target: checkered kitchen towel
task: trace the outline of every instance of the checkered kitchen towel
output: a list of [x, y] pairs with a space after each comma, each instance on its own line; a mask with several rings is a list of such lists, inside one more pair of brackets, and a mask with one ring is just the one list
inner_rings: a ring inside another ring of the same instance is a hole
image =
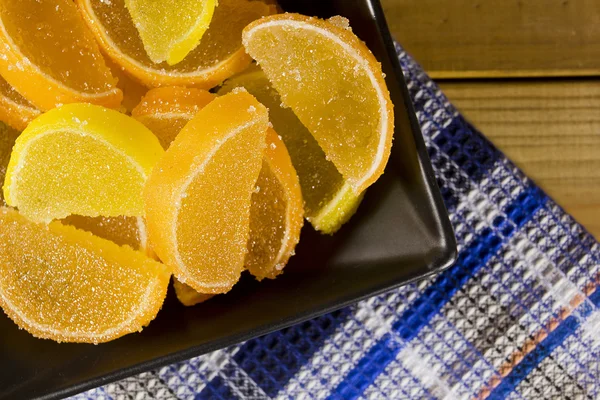
[[437, 177], [459, 244], [459, 257], [456, 265], [440, 274], [302, 324], [257, 339], [80, 394], [75, 399], [419, 399], [600, 399], [600, 290], [596, 290], [600, 261], [600, 247], [595, 240], [458, 114], [439, 89], [402, 49], [397, 49]]

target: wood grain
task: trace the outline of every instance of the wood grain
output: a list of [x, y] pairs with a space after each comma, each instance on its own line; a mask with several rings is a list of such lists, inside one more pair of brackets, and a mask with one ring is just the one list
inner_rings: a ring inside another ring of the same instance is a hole
[[462, 113], [532, 178], [552, 197], [591, 232], [600, 239], [600, 80], [572, 80], [568, 81], [512, 81], [492, 82], [442, 82], [440, 86], [444, 92]]
[[419, 61], [433, 78], [465, 78], [553, 76], [600, 76], [600, 2], [596, 0], [381, 0], [391, 31], [408, 52]]
[[381, 0], [392, 32], [400, 42], [424, 67], [433, 78], [452, 79], [441, 83], [442, 89], [463, 114], [570, 213], [600, 240], [600, 79], [560, 80], [493, 80], [485, 82], [469, 80], [455, 80], [465, 78], [564, 77], [600, 76], [600, 2], [594, 0]]

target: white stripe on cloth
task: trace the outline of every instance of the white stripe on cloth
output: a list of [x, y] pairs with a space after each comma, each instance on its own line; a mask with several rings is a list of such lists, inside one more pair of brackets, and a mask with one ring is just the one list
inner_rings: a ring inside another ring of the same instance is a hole
[[109, 398], [104, 389], [104, 387], [97, 387], [99, 388], [92, 389], [83, 393], [78, 394], [69, 398], [69, 400], [88, 400], [92, 399], [97, 400], [109, 400]]
[[413, 400], [431, 398], [452, 400], [457, 399], [448, 386], [437, 374], [435, 370], [430, 369], [428, 364], [423, 360], [408, 346], [398, 353], [396, 359], [388, 365], [382, 373], [377, 378], [373, 384], [366, 388], [360, 399], [369, 400], [378, 400], [384, 398]]
[[152, 399], [163, 400], [172, 400], [177, 398], [164, 383], [162, 383], [158, 376], [152, 372], [147, 372], [134, 377], [127, 378], [119, 382], [113, 383], [105, 386], [106, 393], [114, 400], [127, 400], [131, 399], [140, 400], [148, 400]]
[[[596, 308], [594, 304], [589, 300], [583, 291], [583, 287], [579, 287], [568, 278], [564, 272], [557, 268], [555, 264], [551, 262], [545, 254], [539, 250], [535, 243], [532, 243], [525, 234], [520, 233], [514, 236], [512, 242], [514, 251], [518, 253], [522, 258], [531, 274], [536, 278], [537, 282], [545, 288], [546, 292], [541, 301], [548, 300], [552, 301], [553, 305], [552, 314], [560, 308], [570, 309], [572, 301], [579, 295], [583, 300], [592, 310]], [[573, 311], [574, 316], [581, 319], [577, 311]]]
[[258, 400], [269, 399], [269, 397], [246, 372], [246, 371], [237, 364], [231, 356], [228, 362], [218, 373], [234, 395], [241, 399], [247, 399]]
[[419, 353], [424, 342], [417, 339], [408, 343], [398, 336], [389, 322], [382, 321], [383, 327], [402, 348], [398, 353], [395, 358], [363, 393], [362, 398], [367, 399], [375, 399], [390, 396], [389, 398], [406, 398], [410, 399], [423, 398], [434, 396], [439, 399], [455, 400], [459, 398], [455, 391], [447, 381], [439, 375], [439, 365], [434, 365], [434, 361], [430, 354]]
[[217, 350], [217, 351], [176, 364], [161, 368], [159, 374], [178, 398], [182, 400], [193, 399], [196, 394], [201, 392], [212, 379], [216, 377], [225, 366], [229, 363], [231, 358], [239, 348], [239, 346], [233, 348]]
[[281, 391], [277, 398], [281, 400], [286, 399], [325, 399], [337, 386], [354, 366], [387, 331], [382, 327], [381, 322], [386, 316], [395, 315], [389, 313], [387, 308], [380, 308], [383, 303], [394, 309], [396, 313], [402, 313], [426, 286], [428, 282], [422, 282], [418, 285], [410, 285], [371, 299], [360, 302], [353, 311], [353, 315], [326, 340], [321, 349], [312, 356], [311, 360], [302, 367]]

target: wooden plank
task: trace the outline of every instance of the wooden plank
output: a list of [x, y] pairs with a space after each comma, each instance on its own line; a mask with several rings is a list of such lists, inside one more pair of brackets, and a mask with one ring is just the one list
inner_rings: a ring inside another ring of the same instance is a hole
[[504, 81], [500, 84], [496, 82], [441, 82], [442, 90], [463, 114], [552, 197], [599, 239], [600, 235], [600, 80], [576, 80], [572, 81]]
[[501, 77], [600, 76], [600, 1], [593, 0], [381, 0], [391, 31], [399, 41], [424, 67], [433, 78], [478, 78]]

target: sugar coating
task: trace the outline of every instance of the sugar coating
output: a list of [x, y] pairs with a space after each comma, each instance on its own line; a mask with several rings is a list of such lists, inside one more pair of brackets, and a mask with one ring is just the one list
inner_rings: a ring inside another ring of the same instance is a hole
[[0, 77], [0, 120], [21, 132], [26, 127], [29, 122], [41, 114], [41, 111], [32, 104], [24, 97], [15, 90], [4, 78]]
[[105, 58], [107, 65], [111, 70], [111, 72], [117, 80], [117, 86], [123, 93], [123, 99], [121, 105], [120, 111], [129, 114], [140, 102], [144, 95], [148, 92], [148, 88], [135, 79], [131, 77], [131, 75], [124, 70], [124, 68], [118, 65], [108, 57]]
[[139, 115], [154, 114], [192, 114], [192, 117], [206, 105], [215, 99], [215, 95], [205, 90], [195, 88], [181, 87], [162, 87], [149, 90], [131, 114], [135, 117]]
[[257, 190], [252, 194], [252, 204], [250, 212], [250, 236], [248, 242], [248, 251], [245, 262], [246, 268], [259, 280], [266, 278], [272, 279], [279, 275], [293, 253], [295, 247], [299, 240], [304, 217], [301, 192], [297, 176], [285, 147], [274, 131], [270, 129], [267, 136], [268, 145], [260, 174], [256, 183]]
[[[250, 230], [247, 246], [248, 251], [245, 258], [245, 267], [259, 280], [266, 278], [272, 279], [281, 274], [290, 257], [294, 254], [294, 250], [300, 238], [300, 234], [303, 223], [303, 212], [301, 192], [297, 176], [285, 147], [278, 135], [270, 128], [267, 132], [267, 146], [263, 160], [261, 170], [252, 195], [252, 204], [250, 210]], [[185, 305], [193, 305], [206, 300], [208, 296], [198, 292], [186, 284], [176, 280], [174, 286], [179, 300]]]
[[[253, 66], [243, 73], [227, 81], [218, 92], [224, 94], [243, 87], [269, 109], [269, 114], [273, 127], [285, 144], [298, 175], [304, 202], [305, 215], [311, 223], [333, 200], [345, 184], [345, 180], [331, 161], [327, 160], [325, 154], [315, 139], [294, 113], [291, 109], [282, 107], [279, 95], [259, 67]], [[345, 213], [345, 217], [334, 223], [334, 231], [353, 214], [350, 210], [356, 209], [361, 196], [353, 196], [353, 199], [348, 199], [339, 210], [341, 215]]]
[[111, 217], [87, 217], [76, 215], [71, 215], [61, 221], [63, 224], [73, 226], [77, 228], [91, 233], [97, 236], [111, 241], [121, 246], [126, 245], [136, 250], [145, 250], [145, 242], [143, 221], [141, 217], [127, 217], [123, 216]]
[[344, 21], [339, 18], [329, 22], [296, 14], [286, 14], [264, 18], [244, 29], [243, 40], [246, 50], [258, 63], [274, 87], [281, 96], [282, 103], [290, 107], [302, 123], [312, 134], [327, 156], [358, 194], [381, 174], [389, 156], [393, 131], [393, 120], [392, 105], [382, 76], [381, 67], [366, 46], [349, 29], [339, 27]]
[[152, 89], [147, 93], [139, 104], [132, 110], [132, 116], [143, 124], [156, 135], [164, 149], [167, 149], [180, 131], [201, 109], [217, 97], [211, 93], [201, 89], [180, 87], [165, 87]]
[[265, 160], [262, 167], [256, 186], [261, 190], [255, 190], [252, 196], [252, 200], [250, 224], [250, 234], [248, 242], [248, 253], [245, 260], [245, 265], [252, 274], [260, 278], [270, 275], [273, 263], [281, 248], [285, 233], [287, 200], [281, 184]]
[[130, 117], [102, 107], [82, 104], [71, 104], [48, 112], [31, 123], [17, 141], [12, 155], [4, 188], [7, 204], [18, 207], [21, 213], [36, 222], [49, 222], [55, 219], [61, 219], [73, 214], [92, 217], [103, 216], [143, 216], [143, 190], [148, 175], [163, 151], [156, 137], [140, 123]]
[[[108, 69], [93, 37], [85, 25], [78, 12], [76, 5], [70, 0], [1, 0], [0, 5], [2, 12], [2, 22], [7, 34], [24, 57], [24, 62], [35, 66], [51, 77], [73, 89], [86, 93], [99, 93], [112, 90], [116, 82]], [[14, 65], [13, 69], [23, 69], [24, 65], [20, 63]], [[17, 82], [10, 82], [18, 88]]]
[[202, 36], [208, 27], [212, 17], [216, 0], [173, 0], [167, 1], [125, 0], [127, 8], [140, 36], [147, 54], [153, 62], [158, 63], [166, 61], [172, 65], [180, 61], [199, 43]]
[[[16, 140], [20, 133], [20, 132], [0, 122], [0, 184], [3, 184], [5, 179], [7, 168], [9, 162], [12, 149]], [[6, 206], [6, 204], [3, 193], [0, 190], [0, 206]]]
[[[178, 279], [203, 293], [222, 293], [228, 291], [238, 279], [244, 267], [244, 260], [247, 250], [251, 198], [262, 163], [268, 119], [267, 109], [245, 91], [220, 97], [207, 105], [185, 126], [154, 169], [145, 190], [146, 216], [151, 245], [162, 260], [172, 266]], [[248, 112], [249, 106], [255, 106], [255, 112]]]
[[[136, 250], [145, 250], [146, 242], [143, 223], [140, 218], [119, 216], [120, 217], [98, 217], [94, 218], [75, 215], [71, 215], [62, 221], [64, 225], [71, 225], [78, 228], [92, 233], [97, 236], [111, 241], [119, 245], [127, 245]], [[4, 182], [6, 171], [13, 145], [20, 132], [5, 125], [0, 122], [0, 182]], [[2, 192], [0, 190], [0, 198], [2, 206], [6, 206]]]
[[178, 248], [182, 262], [189, 267], [200, 268], [193, 273], [196, 279], [205, 282], [219, 282], [236, 283], [243, 268], [248, 240], [251, 198], [260, 169], [264, 144], [264, 132], [252, 127], [225, 141], [206, 165], [202, 174], [197, 175], [185, 192], [187, 196], [182, 199], [177, 222], [177, 232]]
[[211, 294], [203, 294], [198, 292], [189, 286], [179, 281], [178, 279], [174, 278], [173, 282], [173, 286], [175, 290], [176, 295], [178, 299], [183, 305], [188, 306], [193, 306], [197, 304], [201, 303], [215, 296]]
[[83, 231], [54, 222], [49, 225], [39, 225], [31, 222], [12, 209], [0, 208], [0, 304], [6, 313], [21, 327], [38, 337], [49, 338], [59, 341], [96, 343], [108, 341], [132, 332], [139, 331], [155, 317], [163, 302], [170, 277], [170, 270], [163, 265], [128, 247], [122, 247]]
[[168, 116], [162, 115], [141, 115], [135, 118], [153, 132], [159, 140], [165, 151], [187, 123], [192, 118], [194, 114], [185, 115], [179, 114], [177, 115]]
[[[193, 50], [180, 62], [174, 65], [170, 65], [165, 62], [156, 64], [148, 57], [142, 41], [125, 5], [125, 0], [112, 0], [108, 2], [97, 0], [76, 0], [81, 9], [89, 9], [97, 21], [94, 25], [110, 38], [112, 51], [121, 53], [130, 60], [134, 60], [145, 68], [149, 77], [134, 71], [147, 85], [158, 86], [159, 80], [169, 79], [168, 75], [173, 73], [204, 74], [204, 70], [215, 66], [227, 60], [237, 58], [236, 64], [242, 59], [235, 54], [242, 52], [241, 32], [247, 24], [262, 17], [273, 13], [275, 9], [259, 1], [219, 0], [208, 30], [204, 34], [198, 46]], [[221, 81], [236, 72], [240, 71], [251, 62], [244, 57], [244, 61], [222, 77]], [[208, 87], [214, 86], [221, 82], [217, 82]]]
[[352, 31], [352, 29], [350, 25], [350, 21], [346, 18], [338, 15], [339, 16], [334, 16], [327, 19], [327, 23], [328, 22], [340, 28], [347, 30]]
[[[63, 131], [48, 135], [38, 140], [30, 146], [27, 161], [14, 182], [14, 190], [19, 193], [18, 207], [23, 214], [36, 221], [49, 221], [66, 217], [73, 213], [90, 216], [99, 216], [103, 211], [115, 215], [141, 212], [140, 201], [145, 180], [133, 164], [109, 147], [93, 138], [87, 137], [74, 133]], [[121, 210], [109, 210], [109, 208], [120, 208]]]
[[[0, 77], [0, 91], [1, 95], [5, 97], [12, 102], [16, 103], [18, 105], [26, 108], [35, 109], [35, 106], [15, 90], [4, 78]], [[39, 110], [37, 110], [37, 114], [41, 114]]]

